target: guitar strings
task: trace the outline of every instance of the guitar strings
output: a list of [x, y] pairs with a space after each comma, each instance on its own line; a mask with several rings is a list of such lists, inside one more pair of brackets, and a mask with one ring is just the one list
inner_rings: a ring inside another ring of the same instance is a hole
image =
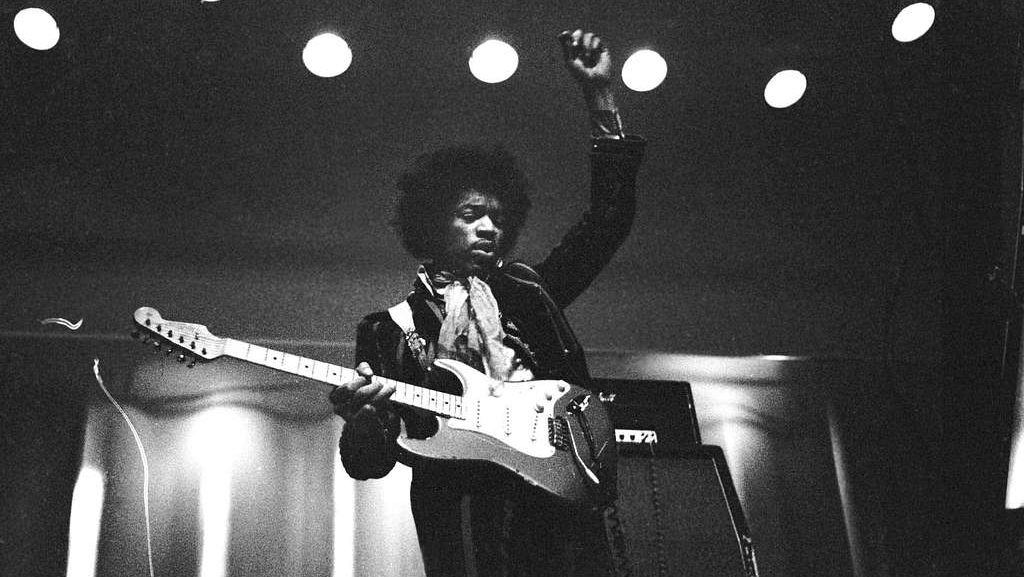
[[129, 427], [141, 457], [143, 472], [143, 507], [149, 576], [155, 577], [153, 557], [149, 496], [150, 476], [148, 459], [143, 444], [136, 428], [123, 408], [114, 398], [104, 384], [99, 369], [99, 358], [94, 358], [93, 372], [99, 386], [107, 398], [120, 414]]

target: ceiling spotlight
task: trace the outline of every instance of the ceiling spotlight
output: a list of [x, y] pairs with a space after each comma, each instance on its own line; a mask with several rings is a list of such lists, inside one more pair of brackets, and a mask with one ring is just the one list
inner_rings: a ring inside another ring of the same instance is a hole
[[33, 49], [42, 51], [52, 49], [57, 43], [60, 36], [59, 29], [53, 17], [44, 10], [37, 8], [27, 8], [20, 11], [15, 15], [13, 24], [16, 35], [23, 43]]
[[309, 40], [304, 49], [302, 55], [303, 62], [309, 71], [317, 76], [326, 78], [335, 77], [345, 72], [352, 63], [353, 55], [346, 41], [334, 33], [323, 33]]
[[919, 2], [904, 7], [894, 19], [891, 30], [893, 38], [900, 42], [906, 43], [919, 39], [932, 27], [935, 19], [935, 10], [929, 3]]
[[503, 41], [492, 39], [480, 44], [473, 52], [468, 62], [472, 75], [479, 80], [488, 83], [500, 83], [511, 77], [518, 68], [519, 58], [515, 49]]
[[625, 85], [633, 91], [644, 92], [652, 90], [660, 85], [665, 79], [667, 75], [667, 64], [663, 57], [655, 51], [647, 49], [637, 51], [627, 58], [622, 67], [622, 79]]
[[801, 72], [791, 69], [780, 71], [773, 76], [766, 85], [764, 91], [764, 97], [767, 104], [774, 108], [786, 108], [793, 105], [801, 99], [807, 89], [807, 79]]

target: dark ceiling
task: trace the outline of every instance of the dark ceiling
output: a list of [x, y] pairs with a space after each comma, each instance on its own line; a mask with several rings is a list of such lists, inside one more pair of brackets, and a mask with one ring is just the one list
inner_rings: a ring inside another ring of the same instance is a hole
[[[46, 53], [23, 47], [7, 25], [0, 33], [0, 194], [4, 195], [0, 226], [21, 263], [7, 285], [9, 306], [6, 321], [16, 327], [78, 294], [68, 290], [115, 277], [136, 287], [99, 301], [110, 308], [148, 297], [213, 315], [244, 314], [253, 301], [236, 302], [231, 279], [265, 303], [283, 300], [293, 288], [317, 311], [349, 327], [360, 315], [402, 296], [411, 266], [388, 228], [394, 177], [411, 156], [451, 141], [503, 141], [536, 183], [535, 214], [520, 243], [520, 257], [539, 259], [586, 206], [586, 116], [576, 89], [561, 68], [555, 34], [576, 25], [601, 32], [620, 62], [637, 47], [653, 47], [667, 58], [670, 73], [662, 87], [647, 93], [618, 92], [627, 128], [649, 138], [649, 152], [641, 177], [640, 212], [633, 235], [598, 283], [573, 309], [574, 321], [590, 346], [728, 353], [773, 352], [876, 356], [895, 346], [912, 357], [932, 355], [937, 317], [935, 250], [942, 233], [941, 201], [951, 194], [950, 174], [960, 174], [1006, 204], [1020, 125], [1000, 125], [1015, 102], [1018, 6], [941, 2], [933, 31], [906, 46], [890, 38], [891, 3], [842, 0], [823, 2], [469, 2], [235, 2], [202, 3], [197, 1], [134, 4], [41, 1], [62, 27], [61, 43]], [[488, 86], [470, 77], [465, 61], [474, 45], [496, 33], [520, 51], [520, 69], [508, 82]], [[335, 79], [309, 75], [300, 60], [304, 42], [325, 29], [341, 33], [355, 52], [351, 69]], [[799, 67], [810, 81], [805, 97], [790, 109], [770, 110], [761, 99], [764, 82], [780, 67]], [[166, 292], [123, 271], [140, 261], [155, 271], [187, 276], [202, 287]], [[310, 321], [281, 321], [271, 333], [297, 338], [349, 335], [315, 332]], [[0, 19], [8, 20], [28, 3], [4, 2]], [[83, 309], [105, 315], [94, 302]]]

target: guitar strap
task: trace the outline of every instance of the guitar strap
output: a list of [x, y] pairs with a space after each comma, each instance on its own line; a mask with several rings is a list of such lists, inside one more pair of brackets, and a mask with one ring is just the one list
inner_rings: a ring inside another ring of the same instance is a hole
[[410, 305], [406, 299], [388, 309], [389, 315], [392, 319], [403, 331], [406, 335], [415, 332], [415, 326]]
[[406, 342], [409, 348], [416, 358], [422, 369], [426, 371], [433, 362], [428, 353], [426, 341], [418, 333], [416, 329], [411, 306], [407, 300], [404, 300], [388, 309], [388, 313], [391, 318], [402, 331]]

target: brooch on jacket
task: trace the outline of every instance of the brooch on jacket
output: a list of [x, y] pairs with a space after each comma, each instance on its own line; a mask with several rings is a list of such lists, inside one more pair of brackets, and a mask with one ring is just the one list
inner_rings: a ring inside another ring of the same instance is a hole
[[421, 366], [425, 369], [431, 364], [428, 353], [426, 340], [419, 336], [418, 332], [414, 330], [410, 330], [404, 333], [404, 337], [408, 347]]

